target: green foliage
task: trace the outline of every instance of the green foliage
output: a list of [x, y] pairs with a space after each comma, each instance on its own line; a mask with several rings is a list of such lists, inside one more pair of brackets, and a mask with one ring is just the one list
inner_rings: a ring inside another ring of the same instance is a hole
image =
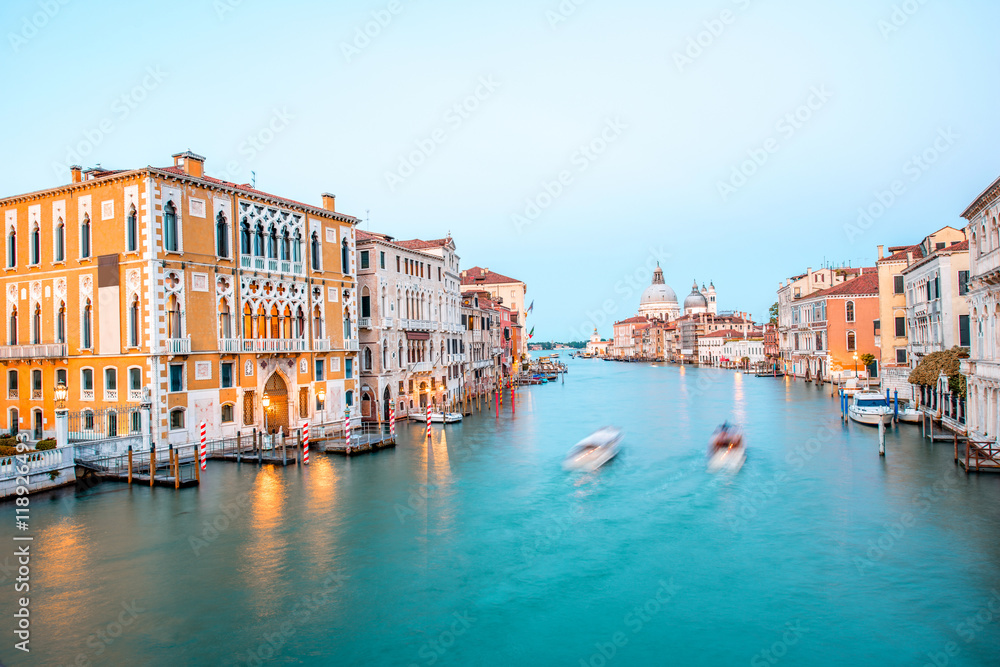
[[770, 323], [776, 325], [778, 324], [779, 305], [777, 301], [769, 308], [769, 313]]
[[859, 360], [864, 367], [869, 367], [874, 363], [876, 359], [871, 353], [866, 353], [859, 356]]
[[0, 447], [16, 447], [16, 439], [12, 436], [4, 436], [0, 438]]
[[39, 451], [43, 451], [55, 449], [57, 445], [55, 439], [50, 438], [48, 439], [41, 440], [36, 443], [35, 449]]
[[950, 390], [962, 397], [966, 397], [966, 378], [960, 374], [960, 360], [969, 357], [969, 349], [956, 346], [949, 350], [926, 355], [911, 373], [908, 379], [911, 384], [930, 386], [935, 386], [939, 377], [942, 373], [947, 377]]
[[0, 456], [6, 457], [9, 456], [13, 456], [17, 454], [16, 447], [5, 445], [0, 445]]

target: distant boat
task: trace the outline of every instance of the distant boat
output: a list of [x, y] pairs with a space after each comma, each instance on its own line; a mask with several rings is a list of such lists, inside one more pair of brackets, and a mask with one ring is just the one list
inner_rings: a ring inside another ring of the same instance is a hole
[[563, 466], [568, 470], [585, 471], [595, 471], [617, 455], [623, 435], [622, 431], [613, 427], [604, 427], [588, 436], [575, 445], [566, 456]]
[[855, 422], [868, 425], [877, 425], [880, 421], [884, 424], [890, 424], [892, 419], [892, 412], [885, 397], [882, 393], [862, 391], [854, 394], [852, 402], [848, 409], [848, 416]]
[[711, 439], [709, 446], [709, 459], [707, 467], [709, 472], [725, 472], [734, 473], [739, 472], [746, 460], [745, 448], [742, 430], [738, 427], [725, 423], [716, 430]]

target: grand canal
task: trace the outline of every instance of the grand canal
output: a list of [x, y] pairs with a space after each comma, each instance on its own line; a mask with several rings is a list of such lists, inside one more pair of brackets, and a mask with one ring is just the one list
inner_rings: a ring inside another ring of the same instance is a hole
[[[33, 497], [32, 636], [30, 658], [13, 650], [10, 633], [0, 651], [4, 664], [223, 665], [243, 664], [460, 665], [560, 664], [795, 665], [898, 664], [996, 665], [1000, 622], [1000, 476], [957, 474], [951, 445], [923, 440], [918, 427], [906, 425], [888, 431], [886, 459], [878, 457], [875, 429], [842, 423], [828, 387], [703, 369], [574, 360], [564, 383], [521, 389], [514, 415], [507, 400], [498, 421], [491, 411], [441, 429], [427, 442], [420, 427], [403, 426], [398, 448], [349, 460], [314, 454], [308, 469], [211, 462], [201, 488], [178, 491], [106, 483], [89, 490], [66, 490]], [[624, 453], [594, 475], [563, 472], [561, 457], [578, 438], [607, 423], [626, 428]], [[751, 450], [745, 468], [733, 477], [705, 473], [705, 448], [710, 431], [725, 418], [744, 424]], [[15, 604], [9, 565], [0, 610], [9, 623]], [[14, 505], [0, 505], [4, 525], [14, 525]]]

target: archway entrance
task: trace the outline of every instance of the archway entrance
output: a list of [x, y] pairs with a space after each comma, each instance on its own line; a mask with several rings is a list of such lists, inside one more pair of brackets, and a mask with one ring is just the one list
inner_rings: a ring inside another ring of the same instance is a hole
[[390, 411], [392, 404], [391, 392], [387, 386], [384, 391], [383, 400], [383, 421], [388, 422], [390, 418]]
[[266, 423], [268, 432], [276, 432], [280, 427], [287, 434], [289, 430], [288, 419], [288, 398], [287, 385], [279, 373], [274, 372], [267, 381], [264, 392], [271, 402], [266, 409]]
[[369, 389], [365, 389], [362, 393], [362, 401], [361, 405], [362, 411], [362, 418], [365, 420], [374, 420], [376, 417], [376, 413], [377, 407], [373, 396]]

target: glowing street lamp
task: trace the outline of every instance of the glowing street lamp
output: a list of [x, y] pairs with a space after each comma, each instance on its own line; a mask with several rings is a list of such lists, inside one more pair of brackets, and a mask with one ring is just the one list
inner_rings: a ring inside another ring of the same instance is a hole
[[317, 396], [320, 403], [320, 410], [321, 414], [320, 423], [322, 423], [322, 414], [325, 410], [325, 401], [326, 393], [324, 387], [320, 387], [317, 393]]
[[857, 363], [859, 358], [857, 352], [853, 353], [853, 357], [855, 364], [855, 377], [858, 378], [858, 372]]
[[55, 392], [55, 409], [59, 411], [66, 411], [66, 401], [68, 397], [68, 388], [64, 382], [60, 381], [56, 387]]
[[267, 421], [268, 419], [268, 412], [270, 403], [270, 399], [269, 394], [265, 393], [262, 398], [262, 404], [264, 408], [265, 434], [269, 434]]

